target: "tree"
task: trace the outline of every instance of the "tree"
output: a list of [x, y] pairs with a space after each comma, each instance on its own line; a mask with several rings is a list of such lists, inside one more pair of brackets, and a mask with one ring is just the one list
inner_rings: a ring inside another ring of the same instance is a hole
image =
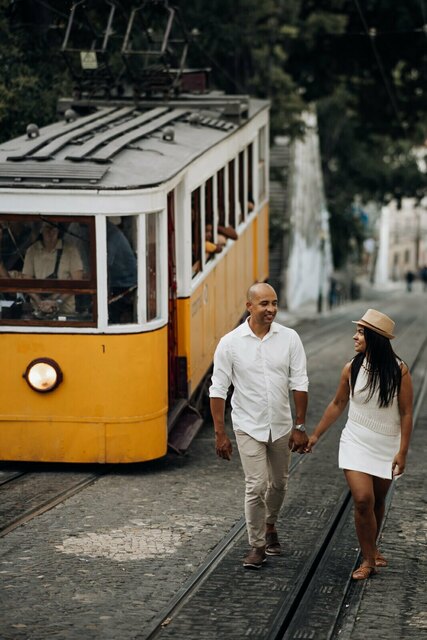
[[[413, 0], [397, 3], [391, 0], [227, 0], [171, 0], [170, 4], [178, 5], [189, 29], [198, 28], [199, 36], [193, 40], [189, 56], [190, 67], [212, 66], [212, 85], [231, 93], [248, 93], [271, 100], [271, 135], [282, 134], [292, 137], [303, 135], [304, 129], [300, 116], [304, 108], [317, 106], [322, 159], [327, 201], [337, 233], [335, 239], [337, 266], [344, 257], [350, 238], [358, 236], [348, 212], [355, 197], [382, 202], [407, 195], [419, 198], [426, 192], [426, 174], [421, 172], [414, 153], [427, 139], [425, 124], [427, 93], [423, 84], [427, 65], [426, 30], [421, 1]], [[70, 91], [71, 82], [59, 50], [72, 0], [0, 0], [0, 58], [2, 69], [0, 80], [0, 135], [4, 138], [22, 133], [30, 120], [42, 125], [54, 119], [56, 99]], [[88, 0], [87, 4], [101, 25], [108, 3], [100, 0]], [[126, 15], [140, 3], [133, 0], [117, 0], [117, 7]]]
[[32, 121], [41, 126], [50, 122], [55, 118], [57, 99], [69, 82], [65, 72], [65, 67], [60, 59], [58, 43], [55, 30], [50, 29], [51, 14], [44, 6], [37, 3], [18, 1], [0, 0], [0, 58], [1, 64], [0, 87], [0, 135], [3, 140], [25, 133], [26, 127]]

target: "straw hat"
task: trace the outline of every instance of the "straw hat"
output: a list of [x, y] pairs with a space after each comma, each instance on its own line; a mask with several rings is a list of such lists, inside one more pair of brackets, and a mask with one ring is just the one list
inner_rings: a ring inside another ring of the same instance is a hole
[[364, 326], [387, 338], [392, 339], [395, 337], [393, 334], [395, 323], [390, 317], [374, 309], [368, 309], [360, 320], [351, 322], [359, 325]]

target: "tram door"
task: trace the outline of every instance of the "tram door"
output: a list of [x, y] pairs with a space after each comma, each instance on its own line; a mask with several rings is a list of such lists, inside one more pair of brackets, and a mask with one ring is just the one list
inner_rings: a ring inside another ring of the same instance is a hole
[[168, 242], [168, 390], [169, 409], [179, 395], [178, 380], [177, 338], [177, 293], [176, 270], [175, 222], [175, 194], [172, 190], [167, 197]]

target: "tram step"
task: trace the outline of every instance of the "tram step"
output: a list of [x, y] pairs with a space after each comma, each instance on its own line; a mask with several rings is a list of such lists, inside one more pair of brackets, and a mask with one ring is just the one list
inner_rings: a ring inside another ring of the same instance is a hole
[[197, 434], [203, 424], [203, 420], [198, 411], [191, 407], [187, 407], [180, 415], [173, 428], [169, 434], [168, 445], [171, 449], [180, 454], [185, 453], [193, 439]]

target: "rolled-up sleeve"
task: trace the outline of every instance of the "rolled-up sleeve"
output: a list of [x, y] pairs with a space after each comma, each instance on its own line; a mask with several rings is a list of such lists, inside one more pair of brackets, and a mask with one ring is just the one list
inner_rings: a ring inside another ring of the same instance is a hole
[[306, 361], [306, 355], [300, 338], [296, 332], [293, 332], [290, 351], [289, 376], [289, 389], [297, 391], [308, 391], [308, 381]]
[[229, 347], [224, 339], [221, 339], [214, 354], [214, 365], [212, 377], [212, 383], [209, 389], [209, 396], [212, 398], [221, 398], [225, 400], [231, 383], [232, 369], [232, 362], [229, 351]]

